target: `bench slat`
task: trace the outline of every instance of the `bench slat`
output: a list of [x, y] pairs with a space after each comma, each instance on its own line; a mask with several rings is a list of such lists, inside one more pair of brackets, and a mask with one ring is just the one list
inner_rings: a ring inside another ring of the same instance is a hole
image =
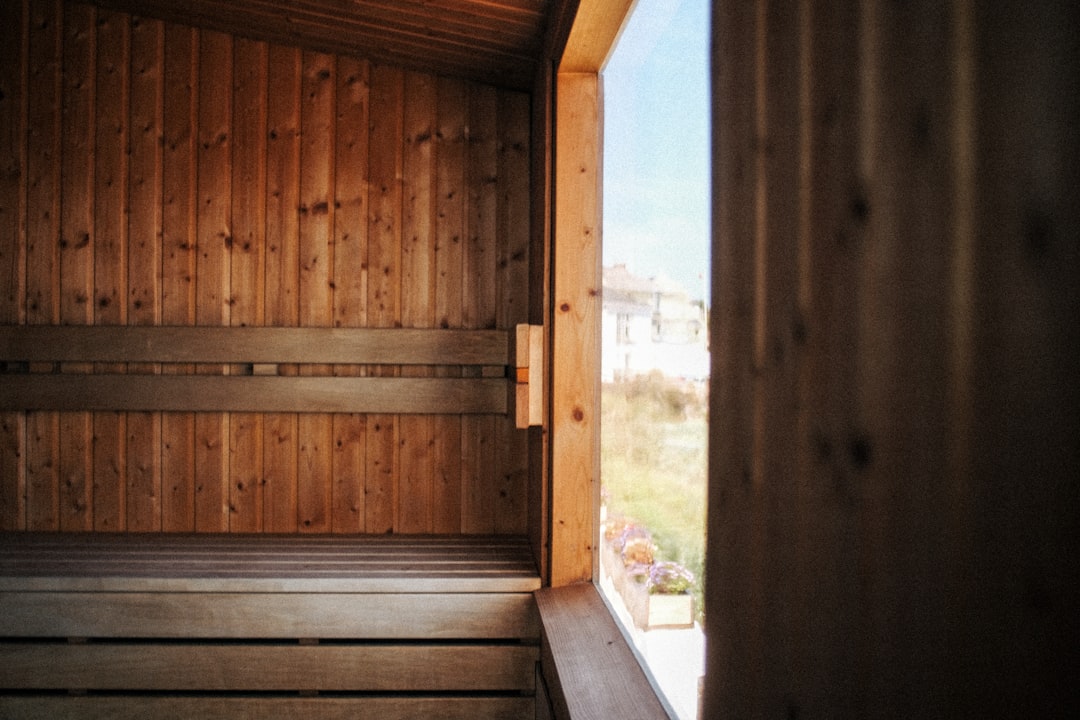
[[415, 329], [399, 328], [170, 327], [166, 326], [16, 326], [0, 326], [0, 360], [31, 362], [235, 363], [481, 365], [507, 365], [510, 352], [510, 333], [505, 330]]
[[509, 405], [506, 380], [477, 378], [349, 377], [300, 377], [139, 375], [10, 374], [0, 384], [0, 411], [38, 410], [43, 411], [118, 411], [340, 413], [505, 414]]
[[519, 536], [252, 535], [230, 534], [114, 534], [0, 533], [0, 591], [224, 592], [319, 592], [476, 593], [532, 592], [541, 585], [527, 540]]
[[539, 633], [535, 605], [531, 593], [467, 593], [225, 592], [0, 592], [0, 637], [29, 637], [278, 639], [313, 638], [342, 640], [395, 639], [538, 639]]
[[308, 645], [102, 644], [35, 644], [0, 645], [0, 688], [35, 689], [199, 691], [448, 691], [534, 691], [537, 646], [511, 645]]
[[436, 718], [440, 720], [534, 720], [534, 697], [466, 697], [452, 696], [401, 697], [370, 696], [366, 697], [322, 697], [316, 698], [278, 697], [106, 696], [24, 696], [0, 697], [0, 717], [20, 718], [24, 720], [51, 720], [76, 717], [85, 720], [188, 720], [192, 718], [242, 720], [262, 720], [266, 718], [286, 718], [296, 720], [354, 720], [358, 718], [378, 718], [382, 720], [414, 720], [418, 718]]

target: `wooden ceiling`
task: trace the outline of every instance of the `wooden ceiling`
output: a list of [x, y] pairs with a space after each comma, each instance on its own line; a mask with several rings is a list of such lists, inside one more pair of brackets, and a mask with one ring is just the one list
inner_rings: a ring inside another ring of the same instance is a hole
[[98, 6], [123, 10], [132, 13], [278, 43], [296, 45], [314, 50], [346, 54], [381, 62], [510, 87], [529, 89], [544, 50], [550, 18], [565, 11], [568, 0], [90, 0]]

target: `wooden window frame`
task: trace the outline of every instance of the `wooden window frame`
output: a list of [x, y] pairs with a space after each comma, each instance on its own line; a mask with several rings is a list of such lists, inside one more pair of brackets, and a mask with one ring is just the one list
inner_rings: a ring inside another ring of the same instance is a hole
[[550, 698], [550, 709], [556, 718], [600, 717], [669, 718], [670, 714], [597, 588], [600, 469], [600, 387], [602, 284], [601, 200], [602, 196], [603, 86], [601, 71], [634, 4], [632, 0], [580, 0], [563, 48], [551, 85], [552, 121], [550, 266], [551, 278], [548, 306], [550, 321], [548, 452], [548, 586], [536, 594], [542, 629], [541, 686], [537, 693]]

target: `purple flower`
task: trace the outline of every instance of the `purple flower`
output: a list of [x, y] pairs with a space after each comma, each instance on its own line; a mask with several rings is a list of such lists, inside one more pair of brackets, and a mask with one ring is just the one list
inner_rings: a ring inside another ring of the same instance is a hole
[[677, 562], [663, 561], [653, 565], [650, 570], [647, 585], [650, 594], [686, 594], [694, 583], [694, 575], [686, 568]]

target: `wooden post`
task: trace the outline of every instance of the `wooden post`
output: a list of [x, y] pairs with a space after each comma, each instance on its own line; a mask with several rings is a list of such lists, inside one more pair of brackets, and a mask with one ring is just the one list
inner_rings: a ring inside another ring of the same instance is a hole
[[599, 485], [599, 399], [601, 250], [599, 205], [601, 176], [600, 81], [596, 73], [559, 73], [556, 86], [555, 232], [552, 387], [552, 476], [551, 585], [558, 586], [592, 579]]

